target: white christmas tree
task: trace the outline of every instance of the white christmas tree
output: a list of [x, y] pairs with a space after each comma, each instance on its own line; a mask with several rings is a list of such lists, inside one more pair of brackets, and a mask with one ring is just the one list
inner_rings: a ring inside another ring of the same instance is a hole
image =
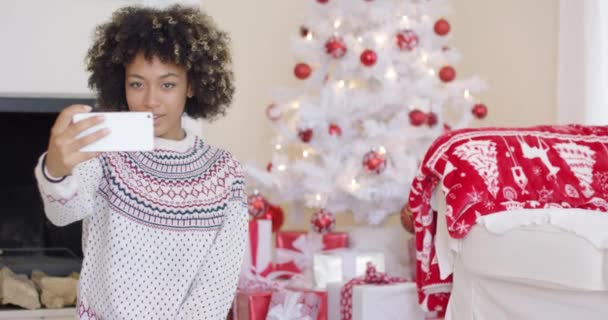
[[448, 45], [450, 25], [443, 17], [449, 14], [447, 0], [309, 0], [309, 15], [294, 41], [293, 50], [299, 62], [294, 69], [295, 76], [302, 81], [298, 88], [280, 88], [272, 92], [272, 102], [266, 111], [276, 135], [272, 141], [273, 155], [267, 168], [246, 167], [250, 182], [269, 202], [290, 204], [291, 214], [299, 215], [306, 208], [335, 213], [352, 213], [358, 220], [374, 225], [380, 223], [390, 214], [398, 213], [407, 200], [410, 184], [423, 154], [431, 142], [446, 129], [466, 127], [474, 117], [483, 118], [487, 111], [485, 106], [477, 101], [474, 95], [484, 88], [484, 83], [477, 78], [457, 78], [454, 66], [459, 59], [459, 53]]

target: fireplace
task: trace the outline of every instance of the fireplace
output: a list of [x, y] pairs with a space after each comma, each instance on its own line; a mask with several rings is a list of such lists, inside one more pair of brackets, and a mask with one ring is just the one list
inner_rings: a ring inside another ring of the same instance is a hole
[[[31, 276], [32, 270], [40, 270], [51, 276], [66, 276], [72, 272], [79, 272], [82, 259], [81, 238], [81, 223], [77, 222], [64, 227], [55, 227], [45, 216], [33, 172], [39, 156], [45, 151], [48, 143], [50, 130], [59, 111], [65, 106], [76, 103], [94, 104], [91, 98], [41, 97], [0, 97], [0, 136], [3, 142], [0, 166], [4, 173], [0, 183], [0, 268], [7, 266], [16, 273]], [[15, 308], [10, 305], [0, 307], [0, 312]]]

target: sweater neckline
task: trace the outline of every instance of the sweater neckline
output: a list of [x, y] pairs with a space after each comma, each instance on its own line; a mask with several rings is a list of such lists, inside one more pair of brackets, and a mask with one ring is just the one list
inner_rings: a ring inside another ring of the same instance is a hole
[[163, 150], [168, 151], [184, 152], [193, 147], [196, 139], [196, 135], [189, 131], [184, 129], [185, 136], [182, 140], [177, 140], [155, 137], [154, 142], [154, 147], [155, 151]]

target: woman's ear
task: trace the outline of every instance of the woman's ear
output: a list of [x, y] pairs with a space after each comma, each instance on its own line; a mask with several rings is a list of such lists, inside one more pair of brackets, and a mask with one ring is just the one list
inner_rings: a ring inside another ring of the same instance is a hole
[[189, 83], [187, 91], [187, 98], [192, 98], [193, 96], [193, 92], [192, 87]]

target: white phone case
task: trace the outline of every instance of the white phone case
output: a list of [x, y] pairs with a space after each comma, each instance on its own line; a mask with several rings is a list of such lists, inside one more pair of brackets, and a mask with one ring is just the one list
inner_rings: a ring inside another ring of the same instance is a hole
[[80, 137], [104, 128], [108, 128], [110, 132], [107, 136], [91, 144], [84, 147], [79, 151], [90, 152], [132, 151], [150, 151], [154, 149], [154, 122], [152, 113], [148, 112], [92, 112], [90, 113], [80, 113], [73, 116], [73, 122], [77, 122], [92, 116], [101, 115], [105, 115], [105, 121], [98, 125], [84, 131], [77, 136]]

